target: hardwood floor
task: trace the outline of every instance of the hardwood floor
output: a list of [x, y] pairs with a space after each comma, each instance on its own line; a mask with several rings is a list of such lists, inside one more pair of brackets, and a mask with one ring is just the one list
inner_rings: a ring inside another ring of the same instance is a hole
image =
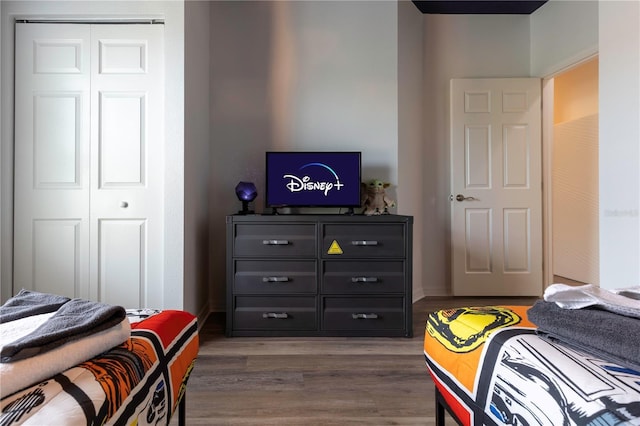
[[[423, 343], [424, 323], [429, 312], [446, 307], [498, 304], [532, 304], [537, 298], [424, 298], [413, 305], [414, 338], [225, 338], [222, 314], [212, 314], [201, 329], [199, 355], [187, 387], [187, 425], [435, 425], [435, 414], [433, 384], [426, 369], [422, 347]], [[447, 425], [455, 425], [453, 419], [447, 418]], [[177, 425], [177, 414], [170, 424]]]

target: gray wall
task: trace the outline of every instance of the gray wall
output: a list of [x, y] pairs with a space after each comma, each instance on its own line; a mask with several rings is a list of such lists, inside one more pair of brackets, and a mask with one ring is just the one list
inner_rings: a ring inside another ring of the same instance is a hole
[[424, 15], [424, 110], [424, 141], [422, 165], [424, 176], [425, 205], [424, 214], [419, 220], [423, 221], [424, 231], [423, 239], [424, 243], [422, 265], [424, 270], [423, 293], [427, 295], [450, 295], [450, 202], [448, 198], [450, 189], [449, 112], [449, 81], [453, 78], [498, 77], [520, 77], [529, 75], [529, 17], [521, 15], [433, 15]]
[[600, 114], [599, 128], [600, 212], [600, 286], [604, 288], [616, 288], [640, 285], [640, 92], [640, 1], [601, 1], [599, 11], [599, 92]]
[[[396, 186], [399, 213], [415, 215], [414, 246], [414, 297], [450, 294], [449, 223], [449, 199], [448, 90], [450, 78], [543, 76], [548, 72], [565, 67], [597, 51], [596, 7], [589, 1], [568, 2], [553, 0], [532, 15], [415, 15], [413, 5], [406, 1], [396, 2], [213, 2], [212, 7], [212, 191], [216, 205], [212, 209], [214, 278], [211, 306], [223, 308], [224, 280], [224, 216], [229, 213], [229, 206], [238, 206], [232, 190], [238, 180], [253, 180], [261, 190], [263, 183], [263, 152], [270, 149], [362, 149], [367, 177], [387, 178]], [[259, 211], [263, 202], [260, 195], [255, 204]]]
[[363, 178], [377, 178], [393, 183], [392, 197], [402, 206], [405, 201], [396, 197], [395, 187], [399, 186], [398, 177], [398, 33], [397, 5], [395, 1], [344, 1], [240, 2], [216, 1], [211, 3], [211, 84], [212, 114], [211, 193], [213, 201], [211, 212], [213, 282], [211, 304], [214, 310], [225, 310], [224, 217], [235, 212], [240, 207], [233, 190], [238, 181], [253, 181], [260, 192], [254, 204], [257, 211], [262, 212], [264, 184], [264, 152], [270, 150], [347, 150], [362, 151]]
[[423, 91], [424, 81], [423, 58], [424, 54], [423, 23], [422, 13], [409, 1], [400, 1], [398, 5], [398, 170], [398, 180], [397, 197], [403, 202], [398, 207], [398, 213], [414, 216], [413, 235], [413, 301], [424, 297], [423, 277], [429, 274], [425, 269], [423, 246], [429, 237], [425, 234], [423, 217], [425, 210], [424, 193], [423, 189], [424, 175], [423, 163], [424, 159], [423, 143], [424, 127], [424, 100]]
[[598, 52], [598, 1], [588, 0], [551, 0], [531, 15], [531, 76], [547, 77]]
[[209, 312], [209, 289], [210, 285], [209, 268], [210, 263], [209, 252], [210, 237], [209, 226], [209, 214], [210, 200], [209, 196], [210, 170], [209, 162], [211, 142], [210, 131], [209, 78], [210, 56], [210, 3], [201, 1], [187, 1], [185, 5], [185, 109], [184, 163], [188, 166], [184, 168], [184, 281], [185, 285], [184, 300], [184, 309], [197, 314], [201, 318]]

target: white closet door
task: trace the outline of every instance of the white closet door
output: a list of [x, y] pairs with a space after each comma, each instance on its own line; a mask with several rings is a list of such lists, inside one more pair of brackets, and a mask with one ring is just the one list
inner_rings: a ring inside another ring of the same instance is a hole
[[71, 297], [89, 297], [89, 264], [90, 126], [90, 27], [85, 25], [17, 24], [15, 57], [15, 148], [14, 293], [22, 288], [65, 295]]
[[162, 306], [161, 294], [163, 271], [163, 149], [164, 143], [163, 98], [163, 25], [93, 25], [91, 56], [92, 81], [91, 146], [91, 284], [92, 296], [109, 303], [118, 302], [127, 306]]
[[[16, 126], [16, 147], [20, 146], [21, 153], [16, 152], [16, 199], [32, 201], [16, 202], [15, 221], [15, 270], [14, 291], [21, 287], [78, 297], [84, 297], [130, 307], [163, 305], [159, 290], [163, 285], [163, 175], [163, 25], [51, 24], [20, 24], [16, 39], [16, 50], [23, 59], [16, 59]], [[36, 64], [47, 60], [55, 64], [45, 68], [45, 74], [66, 75], [72, 83], [60, 84], [61, 78], [51, 78], [38, 86], [41, 71], [28, 61], [30, 55]], [[43, 104], [48, 108], [43, 113], [23, 99], [34, 98], [33, 104], [39, 103], [40, 91], [57, 101]], [[54, 46], [58, 51], [37, 49], [41, 44]], [[75, 80], [82, 80], [83, 90], [74, 88]], [[46, 172], [45, 190], [38, 175]], [[18, 100], [28, 104], [18, 109]], [[48, 149], [41, 153], [40, 144]]]

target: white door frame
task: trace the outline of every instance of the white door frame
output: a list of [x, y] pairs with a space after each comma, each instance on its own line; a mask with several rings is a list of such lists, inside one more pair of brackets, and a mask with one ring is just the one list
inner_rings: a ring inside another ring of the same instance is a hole
[[543, 236], [543, 290], [553, 283], [553, 243], [552, 200], [553, 190], [552, 185], [553, 181], [552, 176], [553, 143], [554, 91], [554, 78], [552, 76], [543, 78], [542, 83], [542, 177], [543, 186], [542, 188]]

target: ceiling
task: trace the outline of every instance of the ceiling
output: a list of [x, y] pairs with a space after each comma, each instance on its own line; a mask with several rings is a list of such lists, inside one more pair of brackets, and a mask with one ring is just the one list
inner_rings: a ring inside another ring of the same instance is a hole
[[422, 13], [429, 14], [530, 14], [544, 4], [548, 0], [523, 0], [519, 1], [503, 0], [495, 0], [491, 1], [479, 0], [452, 0], [448, 1], [430, 0], [412, 0], [413, 2]]

